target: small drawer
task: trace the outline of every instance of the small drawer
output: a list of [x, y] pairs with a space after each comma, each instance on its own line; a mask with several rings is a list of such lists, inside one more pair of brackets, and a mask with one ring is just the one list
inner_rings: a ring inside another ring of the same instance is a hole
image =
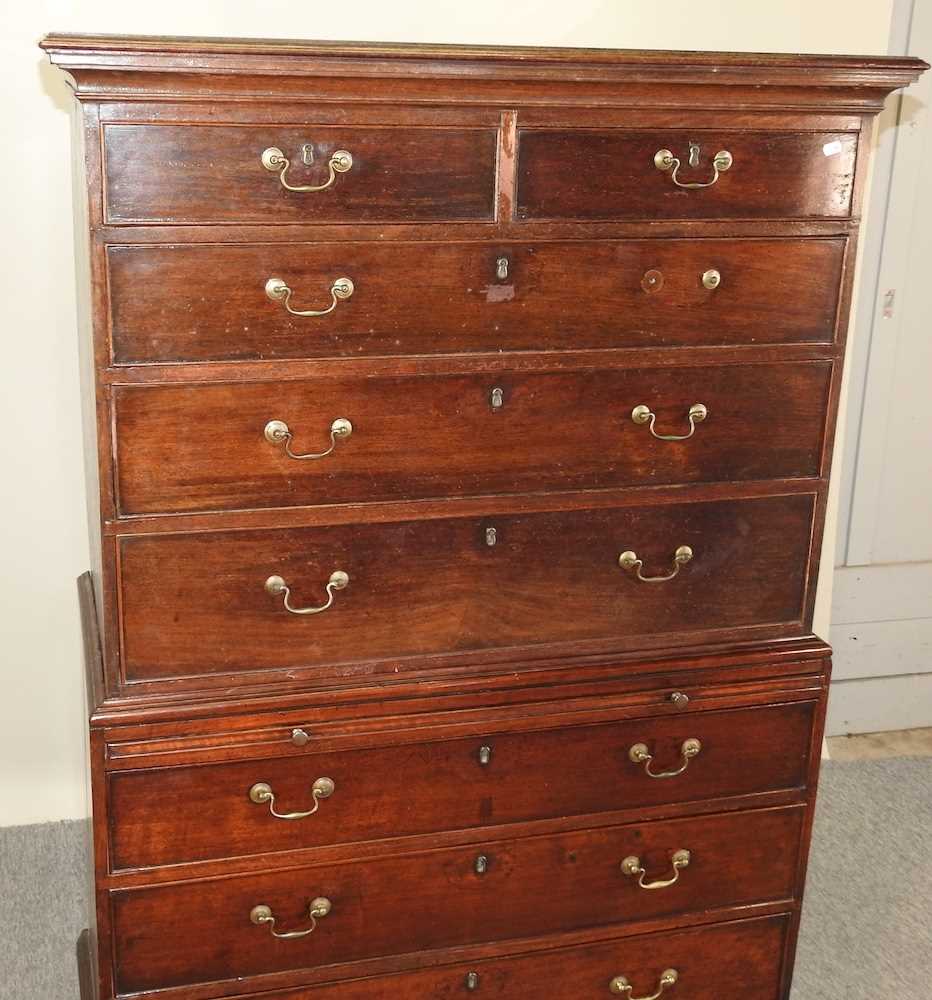
[[118, 541], [125, 680], [144, 681], [248, 672], [261, 681], [263, 671], [305, 668], [319, 676], [329, 667], [367, 662], [374, 672], [398, 673], [462, 660], [463, 655], [492, 651], [500, 663], [506, 650], [515, 658], [555, 649], [604, 652], [643, 647], [655, 635], [666, 647], [744, 628], [798, 624], [803, 613], [815, 494], [790, 493], [776, 496], [400, 522], [122, 536]]
[[215, 859], [549, 819], [784, 790], [802, 790], [806, 785], [814, 703], [794, 703], [526, 732], [493, 732], [469, 738], [393, 745], [338, 752], [293, 751], [288, 757], [116, 772], [110, 775], [111, 863], [118, 870]]
[[118, 502], [121, 515], [284, 507], [557, 490], [818, 477], [832, 368], [830, 361], [714, 367], [592, 371], [556, 374], [499, 373], [459, 376], [368, 377], [117, 388], [114, 393]]
[[497, 130], [492, 128], [448, 128], [305, 125], [260, 125], [239, 127], [218, 125], [110, 124], [103, 125], [105, 221], [111, 223], [201, 224], [343, 222], [490, 221], [493, 217]]
[[[756, 903], [789, 901], [793, 897], [805, 806], [795, 806], [486, 843], [369, 860], [116, 891], [111, 896], [118, 990], [124, 993], [202, 983], [464, 945], [479, 944], [719, 910]], [[304, 934], [297, 938], [275, 938], [272, 934]]]
[[[789, 916], [782, 915], [732, 922], [693, 929], [634, 936], [588, 946], [556, 949], [404, 972], [398, 974], [336, 982], [274, 993], [275, 1000], [420, 1000], [427, 998], [495, 998], [499, 1000], [524, 1000], [533, 994], [561, 1000], [605, 1000], [613, 995], [628, 996], [623, 987], [626, 980], [636, 998], [654, 995], [666, 981], [664, 994], [673, 1000], [680, 994], [692, 1000], [779, 1000], [783, 956], [789, 928]], [[258, 995], [238, 996], [235, 1000], [263, 1000]]]
[[846, 238], [729, 239], [498, 243], [361, 242], [242, 245], [217, 244], [110, 246], [107, 250], [113, 359], [116, 364], [300, 358], [391, 356], [515, 351], [748, 345], [833, 342]]
[[696, 128], [689, 131], [612, 129], [600, 130], [520, 129], [517, 168], [517, 214], [520, 219], [579, 219], [592, 220], [837, 218], [850, 216], [858, 133], [734, 131]]

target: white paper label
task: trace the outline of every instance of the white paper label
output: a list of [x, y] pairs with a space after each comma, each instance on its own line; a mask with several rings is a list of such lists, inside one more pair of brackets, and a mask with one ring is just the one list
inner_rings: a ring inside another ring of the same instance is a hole
[[837, 140], [830, 142], [823, 145], [823, 154], [827, 157], [840, 153], [842, 148], [840, 141]]

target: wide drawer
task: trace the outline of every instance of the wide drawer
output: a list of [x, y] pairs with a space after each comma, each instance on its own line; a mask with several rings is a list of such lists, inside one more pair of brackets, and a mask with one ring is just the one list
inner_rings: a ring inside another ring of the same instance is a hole
[[[110, 776], [111, 862], [115, 869], [136, 868], [455, 830], [801, 788], [806, 784], [814, 702], [794, 703], [517, 733], [492, 731], [475, 737], [321, 753], [293, 750], [288, 757], [118, 772]], [[651, 761], [632, 760], [632, 747], [650, 753]]]
[[[805, 806], [791, 807], [583, 831], [276, 872], [118, 891], [111, 893], [117, 987], [121, 993], [335, 964], [411, 952], [515, 939], [763, 902], [790, 900], [793, 895]], [[310, 931], [309, 907], [319, 900], [328, 901], [312, 932], [301, 938], [277, 939], [271, 934]], [[671, 880], [676, 873], [676, 882], [650, 891], [638, 885]], [[276, 922], [252, 922], [264, 912]]]
[[[365, 377], [116, 388], [114, 395], [118, 496], [120, 514], [282, 507], [549, 490], [818, 477], [832, 366], [828, 361], [634, 370], [619, 369], [556, 374], [487, 373], [461, 376]], [[656, 419], [638, 424], [633, 415], [636, 407], [647, 407]], [[332, 434], [335, 420], [349, 420], [350, 435]], [[701, 420], [689, 414], [696, 406], [705, 407]]]
[[[840, 238], [586, 241], [523, 243], [311, 243], [232, 246], [220, 244], [110, 246], [107, 251], [113, 360], [118, 364], [249, 359], [415, 355], [448, 353], [832, 342], [846, 239]], [[323, 316], [298, 316], [288, 313], [284, 300], [266, 294], [267, 281], [279, 278], [291, 291], [287, 306], [297, 311], [321, 312], [334, 304], [331, 288], [339, 277], [352, 280], [352, 293]]]
[[[310, 124], [301, 126], [281, 125], [219, 126], [212, 125], [108, 124], [103, 127], [105, 220], [112, 223], [198, 224], [340, 222], [491, 220], [493, 216], [497, 132], [496, 128], [335, 126]], [[282, 183], [281, 159], [265, 167], [263, 154], [270, 150], [280, 151], [289, 162], [283, 180], [294, 187], [319, 186], [333, 179], [324, 190], [290, 191]], [[345, 166], [344, 152], [351, 153], [351, 165], [343, 172], [329, 167], [336, 154], [339, 166]], [[311, 164], [304, 164], [306, 145]], [[191, 275], [191, 286], [197, 286], [197, 275]]]
[[697, 128], [688, 131], [616, 129], [596, 130], [519, 128], [517, 170], [517, 214], [520, 219], [671, 219], [844, 217], [850, 215], [858, 133], [737, 131]]
[[[676, 645], [678, 634], [712, 633], [754, 626], [798, 623], [802, 618], [815, 495], [789, 494], [736, 500], [702, 501], [469, 518], [122, 537], [119, 541], [124, 674], [128, 681], [384, 660], [383, 670], [398, 671], [391, 658], [454, 654], [517, 647], [524, 656], [531, 648], [573, 643], [573, 650], [639, 648], [647, 637], [662, 635], [666, 645]], [[299, 610], [327, 604], [331, 605], [320, 614], [289, 614], [284, 602]], [[634, 551], [644, 564], [621, 567], [621, 555]], [[637, 576], [667, 576], [677, 574], [663, 582], [643, 582]]]
[[[782, 915], [731, 922], [693, 929], [632, 936], [583, 947], [562, 948], [380, 976], [337, 982], [274, 993], [274, 1000], [418, 1000], [465, 997], [475, 990], [477, 997], [492, 997], [498, 1000], [522, 1000], [538, 994], [563, 1000], [604, 1000], [620, 987], [619, 977], [628, 981], [635, 997], [644, 997], [657, 992], [665, 973], [674, 973], [676, 990], [667, 986], [668, 996], [684, 995], [691, 1000], [779, 1000], [782, 962], [790, 919]], [[237, 995], [238, 1000], [262, 1000], [257, 994], [248, 998]]]

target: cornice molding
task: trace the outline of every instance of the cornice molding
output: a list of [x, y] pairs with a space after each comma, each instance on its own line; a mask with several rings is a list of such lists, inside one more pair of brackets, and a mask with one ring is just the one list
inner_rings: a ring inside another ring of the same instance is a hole
[[[459, 100], [468, 84], [474, 91], [466, 97], [472, 103], [520, 100], [522, 84], [546, 82], [552, 102], [584, 103], [589, 92], [594, 103], [620, 106], [635, 97], [652, 106], [680, 106], [687, 88], [699, 88], [698, 106], [718, 107], [726, 97], [730, 106], [877, 111], [890, 91], [912, 84], [929, 64], [911, 57], [715, 53], [598, 49], [460, 46], [65, 35], [52, 34], [40, 43], [52, 62], [68, 73], [79, 99], [138, 100], [220, 98], [240, 100], [282, 95], [312, 79], [318, 82], [305, 94], [294, 94], [295, 99], [321, 99], [329, 80], [359, 80], [361, 96], [364, 81], [391, 80], [399, 100]], [[419, 99], [416, 83], [433, 80], [434, 90]], [[364, 100], [350, 91], [348, 100]]]

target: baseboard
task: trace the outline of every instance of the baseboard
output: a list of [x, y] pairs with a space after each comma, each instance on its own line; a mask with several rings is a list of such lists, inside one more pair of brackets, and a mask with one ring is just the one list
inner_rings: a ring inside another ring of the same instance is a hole
[[928, 727], [932, 726], [932, 673], [894, 677], [881, 677], [835, 681], [831, 684], [826, 724], [826, 736], [833, 736]]

